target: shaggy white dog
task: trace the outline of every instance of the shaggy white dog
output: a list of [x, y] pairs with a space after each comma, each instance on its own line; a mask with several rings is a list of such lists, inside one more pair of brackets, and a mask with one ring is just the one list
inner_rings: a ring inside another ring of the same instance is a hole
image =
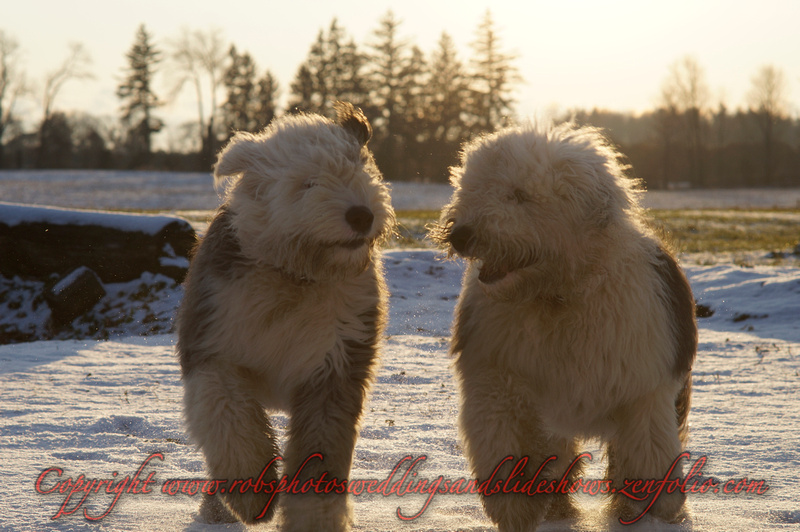
[[[625, 177], [619, 156], [596, 130], [565, 125], [554, 128], [527, 126], [507, 129], [472, 142], [463, 149], [460, 166], [452, 170], [453, 196], [431, 236], [469, 261], [455, 317], [452, 349], [461, 394], [460, 427], [471, 469], [480, 481], [508, 476], [513, 464], [528, 456], [527, 468], [516, 470], [514, 479], [496, 494], [482, 493], [485, 510], [502, 531], [533, 530], [542, 519], [568, 517], [576, 511], [566, 489], [520, 494], [510, 489], [534, 477], [539, 466], [547, 462], [537, 478], [559, 480], [567, 472], [563, 486], [579, 486], [580, 462], [570, 469], [581, 439], [598, 438], [607, 443], [609, 491], [616, 490], [613, 507], [625, 519], [641, 514], [653, 500], [653, 496], [638, 504], [622, 493], [625, 480], [679, 478], [682, 464], [668, 472], [686, 444], [692, 367], [697, 344], [694, 302], [688, 282], [671, 255], [643, 223], [633, 181]], [[648, 512], [666, 520], [678, 519], [685, 499], [679, 490], [669, 495], [665, 488]], [[498, 469], [508, 455], [514, 458]]]
[[[211, 522], [230, 518], [226, 508], [245, 523], [272, 517], [280, 490], [285, 530], [347, 530], [350, 522], [348, 503], [339, 486], [349, 475], [359, 419], [376, 360], [376, 346], [385, 324], [387, 297], [377, 245], [392, 229], [395, 220], [387, 189], [366, 145], [372, 131], [362, 112], [349, 104], [338, 103], [336, 123], [316, 115], [293, 115], [278, 119], [259, 135], [238, 133], [219, 155], [214, 174], [218, 183], [231, 179], [225, 200], [192, 260], [179, 313], [177, 349], [185, 388], [184, 411], [188, 432], [203, 451], [211, 478], [221, 481], [216, 497], [207, 497], [200, 513]], [[279, 487], [278, 444], [265, 409], [288, 411], [290, 419], [282, 472], [292, 484]]]

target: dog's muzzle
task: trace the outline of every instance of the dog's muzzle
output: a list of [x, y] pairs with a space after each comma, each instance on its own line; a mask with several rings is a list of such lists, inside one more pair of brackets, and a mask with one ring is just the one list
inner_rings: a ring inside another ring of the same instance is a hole
[[364, 206], [353, 206], [348, 209], [345, 214], [345, 219], [349, 226], [357, 233], [364, 234], [368, 233], [372, 227], [374, 216], [371, 210]]
[[516, 264], [491, 261], [487, 262], [486, 257], [480, 256], [480, 246], [476, 246], [477, 238], [474, 230], [468, 225], [461, 225], [452, 229], [443, 240], [451, 246], [455, 253], [469, 260], [477, 260], [479, 268], [478, 280], [485, 285], [492, 285], [503, 280], [512, 272], [518, 269], [527, 267], [535, 261], [533, 254], [527, 259]]
[[470, 247], [474, 238], [474, 231], [468, 226], [463, 225], [453, 229], [446, 238], [446, 242], [450, 244], [457, 253], [463, 256], [467, 256]]

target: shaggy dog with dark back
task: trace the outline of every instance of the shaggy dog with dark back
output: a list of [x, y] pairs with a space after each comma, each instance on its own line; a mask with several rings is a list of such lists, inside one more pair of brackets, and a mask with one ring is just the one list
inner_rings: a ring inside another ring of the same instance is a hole
[[[582, 439], [599, 439], [607, 444], [608, 478], [618, 491], [627, 479], [663, 479], [686, 444], [692, 368], [697, 346], [694, 300], [687, 280], [671, 254], [644, 224], [633, 179], [627, 178], [619, 155], [595, 129], [566, 125], [550, 128], [531, 125], [506, 129], [473, 141], [463, 149], [460, 166], [452, 170], [453, 194], [431, 236], [468, 261], [455, 317], [452, 347], [461, 396], [460, 427], [466, 453], [477, 480], [487, 480], [506, 456], [529, 458], [521, 484], [552, 456], [538, 478], [578, 479], [581, 465], [569, 469]], [[575, 516], [576, 509], [568, 494], [527, 494], [497, 493], [482, 497], [485, 510], [501, 531], [533, 530], [542, 519]], [[669, 495], [664, 490], [648, 513], [666, 520], [680, 519], [685, 496], [678, 491]], [[642, 513], [651, 501], [634, 502], [616, 491], [611, 505], [616, 514], [627, 518]], [[681, 463], [669, 477], [681, 477]], [[509, 475], [511, 464], [497, 473]]]
[[[360, 109], [338, 102], [336, 123], [317, 115], [291, 115], [276, 120], [258, 135], [237, 133], [219, 155], [214, 174], [217, 183], [229, 182], [225, 201], [211, 224], [192, 261], [179, 314], [177, 348], [185, 388], [184, 411], [188, 432], [204, 453], [210, 478], [229, 481], [215, 497], [207, 497], [200, 511], [207, 521], [228, 520], [229, 512], [244, 523], [270, 519], [274, 511], [279, 448], [266, 410], [284, 410], [290, 415], [282, 472], [302, 486], [308, 478], [343, 481], [349, 476], [359, 420], [376, 361], [376, 345], [386, 322], [387, 296], [377, 245], [391, 232], [395, 220], [387, 189], [366, 145], [372, 130]], [[313, 490], [305, 494], [281, 493], [284, 530], [347, 530], [350, 525], [350, 512], [346, 494], [316, 494]], [[231, 481], [244, 480], [237, 490]]]

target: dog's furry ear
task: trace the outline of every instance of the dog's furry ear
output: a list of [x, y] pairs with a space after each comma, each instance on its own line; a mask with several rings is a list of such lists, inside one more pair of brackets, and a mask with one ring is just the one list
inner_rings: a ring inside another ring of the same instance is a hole
[[[615, 209], [613, 196], [607, 185], [597, 174], [603, 170], [579, 161], [562, 160], [554, 165], [555, 180], [554, 190], [559, 196], [571, 198], [577, 201], [585, 214], [585, 219], [598, 228], [605, 228], [610, 224]], [[587, 187], [580, 185], [584, 180], [595, 185]], [[580, 173], [590, 176], [588, 180], [579, 178]]]
[[242, 174], [251, 166], [253, 162], [254, 152], [256, 147], [253, 134], [248, 133], [238, 132], [230, 141], [218, 154], [217, 161], [214, 167], [214, 180], [217, 185], [229, 178]]
[[337, 116], [336, 123], [340, 125], [346, 130], [353, 134], [362, 146], [366, 146], [372, 135], [372, 127], [361, 109], [354, 106], [350, 102], [335, 101], [334, 106]]

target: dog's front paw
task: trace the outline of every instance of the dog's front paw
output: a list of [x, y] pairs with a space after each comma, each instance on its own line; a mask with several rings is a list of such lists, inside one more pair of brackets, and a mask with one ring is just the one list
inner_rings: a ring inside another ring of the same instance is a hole
[[668, 523], [678, 523], [684, 520], [687, 516], [684, 505], [685, 495], [679, 492], [669, 494], [663, 492], [652, 505], [650, 499], [640, 502], [635, 502], [621, 496], [615, 497], [610, 506], [610, 513], [623, 524], [630, 524], [648, 517], [655, 518]]
[[266, 522], [270, 521], [275, 513], [275, 500], [271, 500], [271, 494], [255, 493], [231, 493], [223, 495], [226, 508], [239, 520], [248, 524], [252, 524]]
[[351, 531], [352, 518], [350, 504], [346, 497], [339, 495], [286, 495], [283, 502], [283, 523], [281, 528], [282, 532], [302, 532], [312, 530], [319, 532], [347, 532]]
[[534, 532], [544, 519], [551, 505], [552, 497], [539, 495], [533, 497], [520, 494], [496, 494], [483, 498], [484, 509], [491, 520], [495, 522], [500, 532]]
[[570, 496], [565, 494], [560, 494], [554, 496], [546, 515], [546, 520], [551, 521], [577, 518], [581, 514]]

